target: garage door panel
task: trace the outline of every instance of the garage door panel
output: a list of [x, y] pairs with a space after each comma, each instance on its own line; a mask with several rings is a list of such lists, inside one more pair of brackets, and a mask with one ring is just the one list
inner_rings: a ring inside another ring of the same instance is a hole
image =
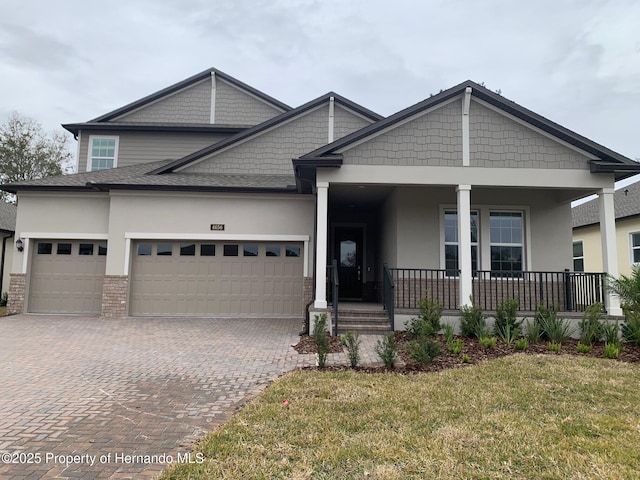
[[[106, 262], [106, 255], [98, 255], [99, 249], [99, 243], [85, 240], [80, 241], [58, 240], [34, 240], [31, 261], [28, 302], [27, 307], [29, 312], [38, 313], [64, 313], [99, 314], [101, 310], [103, 285]], [[80, 255], [79, 244], [93, 244], [93, 253], [89, 255]], [[58, 247], [60, 243], [71, 244], [71, 255], [58, 254]], [[49, 250], [40, 251], [39, 245], [52, 245]]]
[[[303, 261], [301, 257], [287, 257], [285, 244], [280, 245], [281, 256], [273, 255], [274, 247], [269, 248], [273, 256], [266, 256], [267, 247], [263, 244], [253, 243], [246, 245], [238, 243], [226, 248], [224, 242], [215, 242], [215, 256], [201, 255], [200, 243], [195, 242], [195, 256], [179, 255], [179, 244], [174, 242], [173, 249], [174, 255], [161, 257], [156, 254], [157, 248], [153, 247], [151, 256], [134, 256], [131, 277], [130, 313], [136, 315], [296, 315], [302, 314], [302, 273]], [[236, 244], [238, 256], [224, 255], [234, 253], [236, 249]], [[298, 251], [302, 250], [302, 244], [296, 246]], [[257, 248], [258, 256], [253, 255]], [[149, 298], [157, 300], [150, 303]]]

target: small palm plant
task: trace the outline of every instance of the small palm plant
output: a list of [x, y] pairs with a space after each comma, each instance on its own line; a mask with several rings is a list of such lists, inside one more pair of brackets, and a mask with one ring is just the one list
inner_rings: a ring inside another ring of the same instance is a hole
[[631, 311], [636, 312], [640, 311], [640, 264], [634, 266], [630, 276], [622, 275], [618, 278], [608, 277], [608, 288], [616, 295], [620, 298], [622, 308], [626, 311]]

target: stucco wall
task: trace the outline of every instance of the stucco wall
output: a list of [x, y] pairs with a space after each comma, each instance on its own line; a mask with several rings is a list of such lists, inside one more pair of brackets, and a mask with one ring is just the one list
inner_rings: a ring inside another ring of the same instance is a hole
[[158, 123], [162, 122], [179, 123], [210, 123], [211, 95], [211, 79], [205, 79], [196, 84], [149, 105], [115, 119], [113, 122], [153, 122]]
[[[585, 267], [585, 271], [595, 272], [599, 272], [603, 271], [601, 238], [599, 224], [587, 227], [574, 229], [573, 234], [573, 241], [583, 241], [583, 248]], [[640, 218], [634, 218], [632, 219], [616, 221], [616, 243], [617, 249], [619, 274], [624, 275], [630, 275], [633, 267], [631, 252], [631, 243], [630, 234], [640, 232]]]
[[[185, 194], [120, 193], [112, 196], [109, 223], [110, 239], [106, 270], [106, 275], [121, 275], [126, 273], [124, 265], [125, 251], [125, 233], [141, 233], [166, 234], [169, 239], [172, 234], [189, 235], [203, 235], [219, 233], [231, 236], [242, 234], [269, 235], [308, 235], [310, 239], [310, 252], [313, 247], [314, 217], [314, 199], [310, 196], [279, 195]], [[226, 225], [224, 232], [211, 232], [210, 226], [213, 222]], [[313, 256], [310, 256], [310, 273], [312, 270]]]
[[462, 166], [462, 139], [461, 100], [456, 100], [430, 112], [419, 116], [359, 145], [347, 147], [343, 150], [344, 164], [373, 165], [423, 165]]

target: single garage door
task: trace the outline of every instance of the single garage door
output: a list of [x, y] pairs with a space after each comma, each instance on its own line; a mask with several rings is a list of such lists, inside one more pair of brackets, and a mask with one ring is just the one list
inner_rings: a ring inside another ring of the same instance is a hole
[[303, 298], [303, 243], [181, 242], [141, 242], [134, 243], [131, 280], [130, 315], [177, 315], [181, 316], [232, 315], [261, 315], [278, 316], [301, 315]]
[[103, 284], [106, 262], [107, 242], [76, 240], [34, 240], [28, 300], [28, 311], [35, 313], [62, 313], [99, 314], [101, 310]]

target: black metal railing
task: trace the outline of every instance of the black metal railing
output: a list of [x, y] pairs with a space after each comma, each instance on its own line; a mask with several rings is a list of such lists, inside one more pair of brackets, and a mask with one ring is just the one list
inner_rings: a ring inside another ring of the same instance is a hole
[[395, 307], [405, 309], [415, 309], [419, 308], [419, 302], [421, 298], [427, 298], [431, 300], [439, 302], [445, 309], [457, 309], [459, 285], [457, 278], [447, 276], [452, 273], [446, 270], [430, 269], [402, 268], [389, 268], [392, 280], [395, 284], [394, 301]]
[[[504, 298], [518, 299], [520, 311], [534, 311], [538, 305], [544, 305], [563, 312], [582, 311], [588, 306], [596, 302], [604, 302], [606, 273], [595, 273], [573, 272], [566, 270], [562, 272], [473, 271], [472, 288], [473, 303], [486, 311], [493, 311]], [[385, 266], [385, 283], [387, 271], [394, 285], [393, 296], [395, 308], [418, 309], [420, 299], [425, 298], [439, 302], [446, 310], [456, 310], [460, 302], [458, 273], [450, 270], [403, 268], [389, 268]], [[385, 291], [385, 309], [387, 304], [387, 292]]]
[[331, 265], [327, 266], [327, 277], [328, 286], [327, 291], [330, 295], [330, 300], [332, 307], [332, 311], [333, 329], [334, 335], [338, 333], [339, 311], [339, 277], [338, 273], [337, 260], [334, 259]]
[[388, 313], [391, 331], [394, 331], [395, 300], [394, 295], [395, 285], [391, 271], [385, 262], [383, 265], [383, 307]]
[[519, 309], [526, 311], [534, 311], [538, 305], [553, 307], [558, 311], [570, 312], [575, 311], [583, 311], [588, 306], [596, 302], [604, 302], [605, 273], [595, 273], [572, 272], [566, 270], [562, 272], [539, 271], [533, 272], [493, 271], [482, 271], [474, 272], [472, 287], [473, 302], [484, 310], [495, 310], [501, 300], [507, 298], [518, 299]]

